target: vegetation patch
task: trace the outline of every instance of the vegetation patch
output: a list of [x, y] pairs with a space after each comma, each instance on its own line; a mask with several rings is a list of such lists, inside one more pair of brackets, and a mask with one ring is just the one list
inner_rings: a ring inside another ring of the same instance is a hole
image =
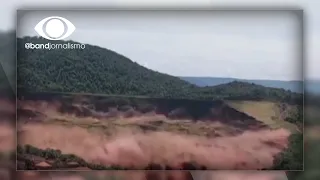
[[[109, 166], [105, 166], [100, 164], [89, 163], [77, 156], [72, 154], [63, 154], [60, 150], [50, 149], [49, 148], [44, 150], [37, 148], [33, 146], [29, 145], [22, 146], [18, 145], [17, 148], [17, 170], [49, 170], [70, 169], [75, 168], [84, 167], [88, 168], [92, 170], [135, 170], [131, 167], [122, 167], [114, 165]], [[180, 168], [174, 168], [168, 165], [162, 165], [150, 163], [144, 170], [206, 170], [207, 168], [198, 164], [195, 162], [186, 162], [181, 164]], [[35, 157], [40, 157], [45, 159], [45, 161], [39, 163], [35, 162]]]
[[[72, 154], [62, 154], [60, 150], [51, 149], [47, 149], [43, 150], [30, 145], [20, 146], [19, 144], [17, 147], [17, 161], [20, 162], [18, 165], [17, 169], [20, 170], [32, 170], [55, 169], [63, 169], [67, 168], [86, 167], [93, 170], [125, 170], [125, 168], [123, 168], [115, 166], [111, 166], [107, 167], [102, 165], [89, 163], [77, 156]], [[40, 165], [37, 165], [41, 163], [37, 163], [33, 162], [34, 158], [30, 158], [30, 155], [36, 156], [44, 158], [47, 161], [43, 162], [49, 165], [44, 167]]]

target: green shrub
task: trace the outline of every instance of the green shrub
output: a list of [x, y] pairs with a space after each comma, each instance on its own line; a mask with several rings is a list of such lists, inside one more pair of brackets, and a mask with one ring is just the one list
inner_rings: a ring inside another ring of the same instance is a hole
[[292, 134], [289, 138], [289, 146], [284, 152], [280, 153], [275, 157], [274, 162], [274, 170], [302, 170], [303, 168], [303, 134], [301, 133], [297, 133], [299, 134]]

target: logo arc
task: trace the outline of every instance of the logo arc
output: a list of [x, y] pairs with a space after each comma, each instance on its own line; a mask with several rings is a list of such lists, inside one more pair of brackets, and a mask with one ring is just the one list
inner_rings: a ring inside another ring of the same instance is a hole
[[70, 36], [75, 30], [76, 29], [74, 25], [67, 19], [59, 16], [52, 16], [45, 18], [38, 22], [34, 29], [38, 34], [39, 35], [44, 38], [50, 40], [61, 40], [66, 38]]

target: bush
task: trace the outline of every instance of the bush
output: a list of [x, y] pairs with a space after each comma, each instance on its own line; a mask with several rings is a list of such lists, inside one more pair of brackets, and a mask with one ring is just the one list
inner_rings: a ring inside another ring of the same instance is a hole
[[24, 169], [27, 170], [36, 170], [35, 164], [32, 160], [26, 159], [25, 160], [25, 165]]
[[281, 153], [280, 153], [275, 157], [274, 162], [274, 170], [302, 170], [303, 168], [303, 134], [301, 133], [297, 133], [299, 134], [292, 134], [289, 138], [289, 145], [288, 149]]
[[142, 113], [146, 113], [151, 112], [155, 110], [155, 107], [151, 104], [139, 104], [136, 108], [136, 110]]

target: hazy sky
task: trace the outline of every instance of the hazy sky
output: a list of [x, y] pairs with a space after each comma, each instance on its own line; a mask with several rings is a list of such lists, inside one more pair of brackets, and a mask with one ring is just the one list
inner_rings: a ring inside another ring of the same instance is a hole
[[[299, 60], [297, 56], [297, 49], [298, 43], [297, 34], [298, 22], [296, 17], [289, 14], [237, 14], [208, 13], [188, 14], [162, 14], [140, 13], [114, 14], [110, 16], [106, 13], [98, 15], [91, 14], [73, 15], [69, 13], [63, 16], [70, 20], [77, 28], [70, 38], [81, 42], [99, 45], [116, 51], [149, 68], [174, 75], [187, 76], [206, 76], [233, 77], [253, 79], [275, 79], [288, 80], [299, 79]], [[318, 2], [311, 0], [302, 3], [292, 1], [292, 3], [300, 5], [306, 9], [309, 40], [307, 45], [312, 48], [308, 51], [309, 64], [307, 62], [308, 77], [315, 78], [320, 78], [316, 70], [316, 62], [319, 56], [314, 49], [319, 43], [319, 26], [314, 24], [319, 23], [320, 15], [313, 8]], [[27, 34], [33, 34], [33, 28], [37, 22], [47, 15], [33, 15], [28, 21], [24, 21], [23, 32]], [[211, 3], [210, 1], [189, 1], [175, 1], [177, 6], [183, 2], [187, 5], [221, 5], [228, 4], [228, 1]], [[18, 3], [13, 1], [11, 5], [11, 10], [0, 11], [5, 16], [9, 17]], [[134, 2], [116, 0], [105, 4], [130, 5]], [[40, 2], [44, 5], [52, 5], [41, 1], [23, 1], [19, 4], [32, 4]], [[5, 27], [12, 27], [12, 22], [4, 22]], [[78, 6], [85, 5], [86, 1], [77, 1]], [[171, 5], [168, 1], [162, 1], [162, 5]], [[143, 5], [141, 1], [134, 5]], [[275, 5], [275, 3], [269, 1], [269, 5]], [[91, 0], [91, 7], [95, 0]], [[231, 1], [228, 5], [235, 5]], [[67, 2], [72, 5], [72, 0]], [[240, 5], [248, 5], [247, 2]], [[62, 1], [57, 3], [63, 5]]]

